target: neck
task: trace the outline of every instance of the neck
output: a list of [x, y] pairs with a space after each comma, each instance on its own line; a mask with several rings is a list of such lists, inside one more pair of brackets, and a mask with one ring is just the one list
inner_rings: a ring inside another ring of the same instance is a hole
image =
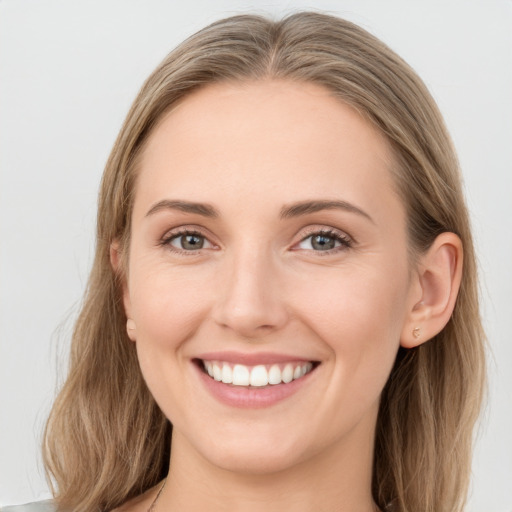
[[225, 512], [235, 510], [247, 512], [281, 512], [289, 510], [295, 512], [373, 512], [377, 510], [371, 495], [371, 473], [373, 458], [373, 429], [365, 429], [363, 437], [358, 430], [358, 443], [353, 439], [347, 439], [291, 467], [270, 473], [258, 474], [223, 469], [204, 459], [178, 431], [173, 433], [170, 468], [166, 486], [159, 500], [159, 510], [178, 510], [185, 512], [204, 510], [211, 512]]

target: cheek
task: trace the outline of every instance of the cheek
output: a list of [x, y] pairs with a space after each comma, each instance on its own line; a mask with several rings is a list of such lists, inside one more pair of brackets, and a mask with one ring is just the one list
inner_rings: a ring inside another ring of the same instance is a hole
[[[358, 394], [358, 386], [365, 388], [374, 386], [375, 392], [379, 394], [386, 381], [394, 361], [399, 345], [400, 335], [406, 312], [407, 277], [402, 269], [392, 274], [370, 270], [352, 268], [348, 271], [340, 271], [338, 278], [321, 279], [318, 275], [313, 289], [304, 287], [302, 294], [302, 310], [310, 328], [330, 349], [337, 376], [343, 382], [337, 381], [341, 389], [350, 389]], [[395, 276], [390, 280], [389, 275]]]
[[171, 271], [170, 267], [153, 263], [137, 267], [130, 277], [130, 294], [132, 315], [136, 325], [136, 346], [140, 367], [145, 380], [154, 398], [171, 421], [183, 416], [187, 411], [180, 408], [183, 401], [183, 394], [187, 392], [182, 379], [188, 361], [181, 347], [190, 340], [208, 313], [211, 293], [207, 288], [201, 285], [204, 276], [199, 272], [192, 273]]
[[303, 309], [310, 312], [309, 317], [321, 331], [341, 334], [351, 332], [364, 334], [374, 330], [383, 333], [388, 332], [386, 338], [394, 333], [399, 332], [405, 315], [406, 303], [407, 280], [403, 267], [399, 267], [397, 272], [392, 273], [369, 267], [365, 268], [357, 268], [353, 266], [339, 271], [315, 275], [314, 286], [306, 282], [302, 283], [301, 290], [296, 292], [302, 296]]
[[200, 318], [204, 317], [208, 309], [210, 292], [202, 283], [206, 282], [197, 273], [181, 272], [172, 271], [168, 268], [161, 268], [156, 264], [147, 269], [142, 268], [134, 275], [130, 284], [130, 293], [132, 309], [132, 314], [136, 322], [138, 338], [144, 343], [146, 339], [156, 346], [161, 345], [167, 347], [172, 346], [189, 337], [197, 326]]

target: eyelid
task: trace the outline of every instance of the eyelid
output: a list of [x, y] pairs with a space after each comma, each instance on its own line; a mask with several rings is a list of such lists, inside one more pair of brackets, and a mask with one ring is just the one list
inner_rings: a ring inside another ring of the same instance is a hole
[[[324, 254], [330, 254], [351, 248], [356, 242], [354, 238], [346, 232], [330, 226], [315, 225], [309, 226], [302, 230], [299, 240], [293, 243], [291, 250], [300, 250]], [[157, 244], [168, 249], [176, 253], [191, 255], [197, 254], [199, 251], [204, 250], [218, 249], [219, 245], [212, 240], [212, 235], [206, 230], [200, 226], [196, 225], [183, 225], [167, 230]], [[341, 242], [340, 246], [322, 251], [316, 251], [312, 249], [303, 249], [296, 247], [302, 242], [314, 235], [322, 235], [334, 238]], [[184, 250], [171, 246], [170, 242], [174, 239], [183, 235], [197, 235], [205, 238], [212, 247], [204, 248], [200, 248], [196, 250]]]
[[[180, 254], [193, 255], [197, 254], [200, 250], [209, 250], [218, 248], [218, 244], [212, 241], [212, 236], [199, 226], [195, 225], [184, 225], [167, 230], [163, 236], [158, 240], [158, 245], [168, 249], [173, 252]], [[171, 241], [183, 235], [194, 235], [202, 237], [213, 247], [201, 248], [194, 250], [185, 250], [177, 248], [171, 245]]]
[[[317, 225], [308, 227], [300, 234], [300, 239], [292, 245], [292, 250], [312, 252], [325, 255], [349, 249], [355, 244], [354, 238], [348, 234], [346, 232], [330, 226], [321, 226]], [[341, 242], [340, 246], [322, 251], [316, 251], [313, 249], [303, 249], [296, 247], [301, 243], [314, 235], [322, 235], [332, 237]]]

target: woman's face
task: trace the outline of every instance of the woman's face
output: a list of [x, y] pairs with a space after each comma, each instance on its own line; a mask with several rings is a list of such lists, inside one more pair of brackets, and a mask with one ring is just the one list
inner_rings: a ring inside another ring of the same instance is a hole
[[174, 425], [174, 444], [221, 468], [257, 473], [280, 470], [327, 454], [364, 452], [370, 458], [379, 398], [395, 358], [411, 298], [404, 208], [394, 189], [390, 171], [392, 159], [387, 142], [367, 121], [320, 86], [280, 81], [265, 81], [243, 84], [217, 84], [193, 93], [163, 118], [151, 136], [142, 157], [135, 198], [128, 270], [124, 299], [127, 315], [136, 325], [129, 333], [136, 345], [143, 375], [158, 404]]

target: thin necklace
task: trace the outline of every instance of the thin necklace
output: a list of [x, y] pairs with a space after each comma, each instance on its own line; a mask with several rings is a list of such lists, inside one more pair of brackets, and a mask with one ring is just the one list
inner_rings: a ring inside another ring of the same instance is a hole
[[157, 502], [164, 488], [166, 483], [166, 479], [165, 479], [163, 484], [157, 494], [155, 498], [151, 504], [147, 512], [153, 512]]

